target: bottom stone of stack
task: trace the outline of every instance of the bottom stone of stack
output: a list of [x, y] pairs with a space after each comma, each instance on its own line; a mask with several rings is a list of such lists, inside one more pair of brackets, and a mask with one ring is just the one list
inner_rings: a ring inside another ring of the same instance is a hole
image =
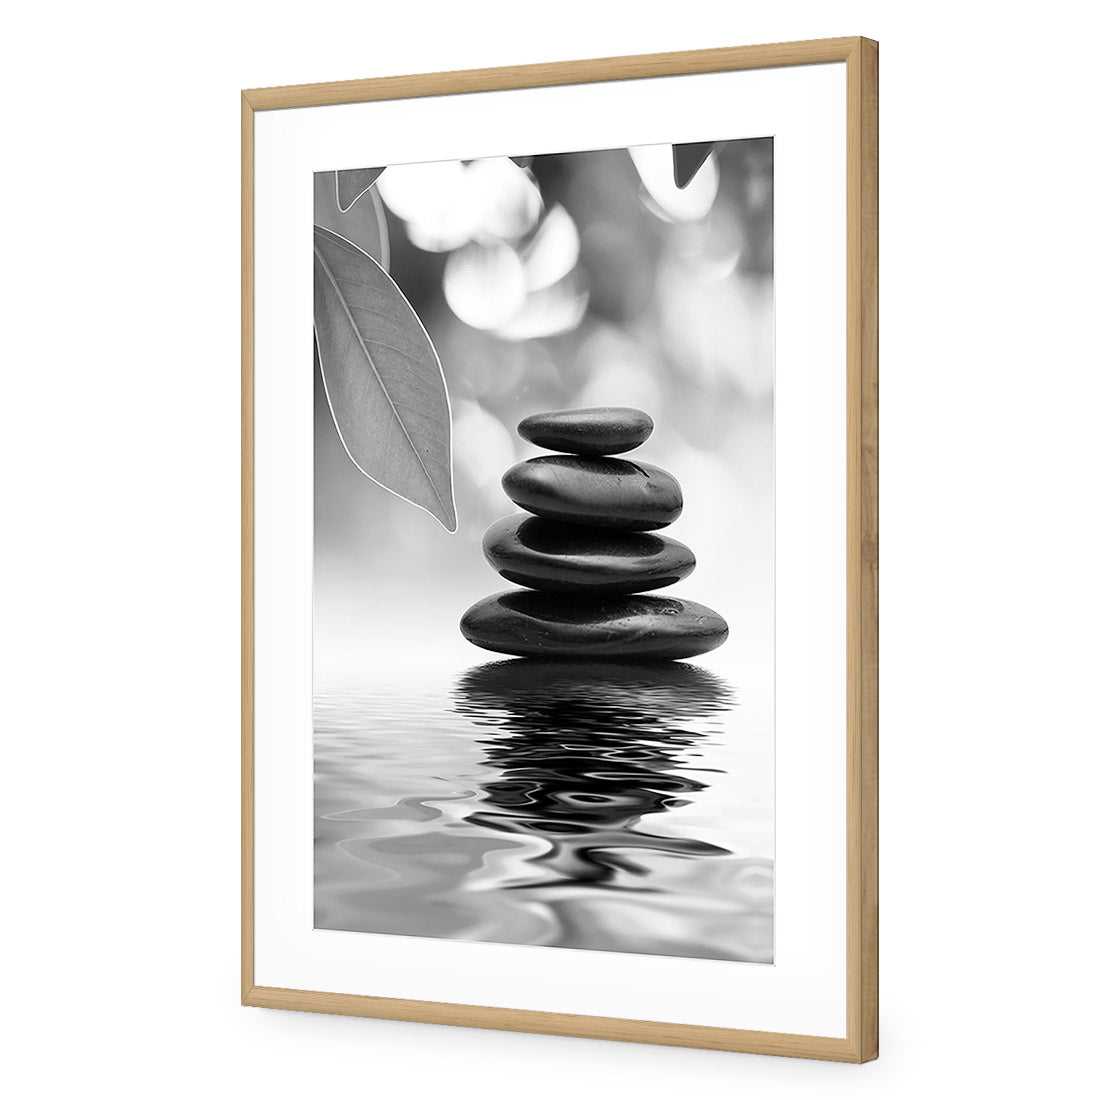
[[728, 625], [719, 614], [696, 602], [672, 598], [639, 595], [571, 597], [534, 591], [510, 591], [485, 598], [471, 607], [463, 616], [459, 627], [468, 641], [490, 651], [524, 657], [626, 658], [640, 660], [670, 660], [696, 656], [719, 647], [728, 637]]

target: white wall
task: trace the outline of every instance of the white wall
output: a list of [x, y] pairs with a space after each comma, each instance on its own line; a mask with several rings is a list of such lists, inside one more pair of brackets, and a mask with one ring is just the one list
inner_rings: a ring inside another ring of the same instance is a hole
[[[260, 1094], [273, 1097], [664, 1094], [770, 1097], [923, 1097], [995, 1089], [998, 1095], [1065, 1094], [1092, 1038], [1094, 934], [1097, 616], [1096, 84], [1082, 5], [1053, 1], [1015, 21], [1009, 8], [960, 3], [577, 3], [193, 3], [172, 8], [116, 2], [17, 6], [5, 15], [3, 139], [4, 387], [0, 433], [7, 533], [3, 534], [5, 869], [5, 1034], [22, 1096], [60, 1096], [97, 1088], [118, 1097]], [[857, 1067], [259, 1011], [237, 1008], [237, 569], [238, 87], [858, 33], [882, 40], [882, 1059]]]

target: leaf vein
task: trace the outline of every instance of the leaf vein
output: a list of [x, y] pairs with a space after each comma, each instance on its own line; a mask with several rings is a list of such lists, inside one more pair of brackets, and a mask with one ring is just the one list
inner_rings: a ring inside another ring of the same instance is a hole
[[[430, 472], [415, 445], [402, 418], [397, 412], [394, 402], [355, 320], [348, 302], [341, 289], [335, 274], [315, 242], [315, 254], [345, 314], [360, 348], [364, 355], [386, 399], [401, 430], [445, 516], [449, 515], [450, 511], [443, 499]], [[350, 335], [347, 343], [351, 343]]]

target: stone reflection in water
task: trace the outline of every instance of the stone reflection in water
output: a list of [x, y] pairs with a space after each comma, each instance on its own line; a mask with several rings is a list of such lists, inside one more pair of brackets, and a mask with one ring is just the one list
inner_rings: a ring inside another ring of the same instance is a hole
[[732, 697], [721, 680], [698, 668], [684, 664], [632, 665], [516, 660], [484, 666], [464, 676], [458, 687], [458, 707], [476, 723], [495, 726], [510, 735], [486, 741], [487, 762], [502, 770], [502, 779], [484, 784], [484, 807], [469, 820], [507, 832], [528, 833], [553, 841], [549, 851], [532, 862], [554, 868], [562, 882], [614, 883], [618, 869], [641, 870], [628, 862], [626, 849], [647, 848], [693, 856], [730, 854], [724, 849], [701, 842], [650, 835], [637, 827], [640, 817], [685, 805], [685, 796], [704, 790], [707, 784], [682, 770], [681, 754], [701, 736], [677, 724], [723, 710]]
[[473, 667], [448, 688], [373, 680], [318, 694], [315, 703], [315, 928], [757, 962], [772, 961], [772, 861], [736, 847], [759, 823], [760, 808], [728, 796], [731, 760], [750, 761], [738, 751], [738, 707], [726, 681], [704, 669], [684, 662], [629, 663], [514, 659]]
[[526, 835], [546, 843], [545, 851], [527, 860], [531, 878], [508, 888], [534, 892], [556, 914], [566, 946], [769, 962], [771, 947], [771, 867], [704, 840], [662, 832], [656, 816], [691, 804], [692, 797], [707, 788], [706, 771], [690, 763], [697, 743], [721, 729], [713, 719], [734, 706], [733, 692], [719, 676], [684, 662], [628, 663], [519, 660], [491, 663], [469, 671], [456, 686], [456, 709], [478, 725], [494, 727], [496, 734], [483, 742], [488, 763], [501, 771], [501, 777], [483, 784], [483, 801], [468, 821], [508, 834]]

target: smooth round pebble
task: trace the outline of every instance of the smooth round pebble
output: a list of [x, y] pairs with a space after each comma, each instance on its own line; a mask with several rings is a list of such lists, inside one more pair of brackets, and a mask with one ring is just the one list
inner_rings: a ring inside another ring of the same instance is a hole
[[519, 513], [498, 521], [487, 530], [483, 540], [483, 553], [495, 570], [507, 580], [534, 589], [570, 593], [626, 593], [646, 591], [668, 586], [689, 575], [695, 567], [695, 557], [689, 548], [677, 540], [653, 533], [617, 531], [563, 524]]
[[651, 416], [640, 410], [626, 407], [600, 407], [542, 413], [529, 416], [519, 423], [517, 430], [521, 437], [540, 447], [572, 454], [601, 456], [618, 454], [637, 448], [649, 438], [654, 426]]
[[629, 460], [558, 455], [537, 457], [513, 466], [502, 477], [503, 490], [515, 504], [536, 515], [561, 522], [634, 531], [648, 531], [668, 526], [681, 515], [683, 504], [681, 487], [672, 475], [656, 466]]
[[621, 658], [639, 660], [667, 660], [689, 658], [713, 650], [726, 640], [729, 628], [721, 615], [693, 601], [643, 595], [570, 597], [542, 592], [514, 591], [489, 596], [472, 606], [463, 616], [459, 628], [468, 641], [490, 651], [524, 657]]

